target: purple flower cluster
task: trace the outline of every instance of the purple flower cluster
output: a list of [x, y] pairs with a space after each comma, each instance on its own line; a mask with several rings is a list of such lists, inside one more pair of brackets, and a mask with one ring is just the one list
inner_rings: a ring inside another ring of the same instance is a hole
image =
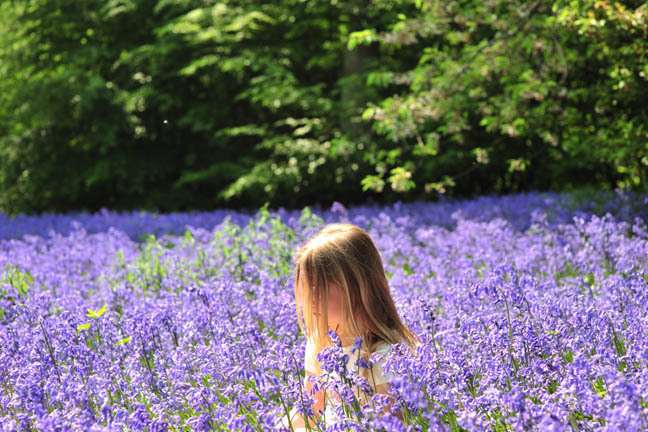
[[[648, 232], [645, 215], [615, 201], [616, 211], [599, 216], [582, 209], [564, 210], [561, 195], [529, 194], [452, 203], [419, 203], [347, 208], [338, 203], [325, 212], [260, 211], [255, 215], [225, 213], [177, 215], [164, 221], [146, 214], [117, 216], [107, 212], [82, 217], [46, 216], [0, 221], [0, 244], [0, 431], [30, 430], [149, 431], [270, 430], [292, 407], [308, 413], [312, 401], [304, 388], [303, 354], [306, 343], [297, 326], [292, 286], [292, 256], [294, 248], [324, 223], [343, 220], [360, 225], [370, 233], [382, 255], [394, 299], [404, 320], [423, 341], [414, 354], [401, 345], [392, 350], [384, 368], [397, 377], [390, 386], [402, 418], [386, 412], [388, 397], [370, 393], [371, 404], [341, 410], [342, 423], [317, 425], [322, 430], [420, 431], [425, 430], [648, 430]], [[327, 375], [315, 384], [338, 391], [345, 405], [354, 405], [353, 385], [370, 390], [359, 376], [345, 369], [347, 358], [338, 343], [317, 356]]]

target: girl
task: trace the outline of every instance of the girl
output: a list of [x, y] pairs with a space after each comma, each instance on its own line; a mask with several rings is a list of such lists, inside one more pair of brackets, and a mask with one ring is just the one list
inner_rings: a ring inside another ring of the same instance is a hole
[[[389, 382], [392, 377], [383, 371], [383, 363], [393, 344], [404, 343], [413, 351], [421, 341], [403, 324], [392, 299], [380, 255], [369, 235], [358, 226], [344, 223], [328, 224], [296, 251], [294, 284], [298, 323], [307, 340], [305, 356], [306, 392], [312, 394], [311, 375], [320, 375], [322, 371], [316, 354], [333, 343], [327, 334], [330, 329], [335, 330], [345, 353], [349, 355], [347, 368], [366, 378], [375, 392], [389, 395]], [[326, 424], [332, 424], [338, 417], [333, 406], [339, 406], [340, 398], [335, 392], [320, 390], [315, 393], [313, 409], [316, 419], [324, 412]], [[383, 356], [370, 368], [358, 368], [357, 361], [361, 357], [367, 360], [370, 354], [378, 351]], [[293, 427], [296, 431], [305, 426], [306, 419], [313, 426], [314, 418], [303, 419], [294, 409], [290, 416]], [[284, 415], [283, 424], [287, 426], [287, 420]]]

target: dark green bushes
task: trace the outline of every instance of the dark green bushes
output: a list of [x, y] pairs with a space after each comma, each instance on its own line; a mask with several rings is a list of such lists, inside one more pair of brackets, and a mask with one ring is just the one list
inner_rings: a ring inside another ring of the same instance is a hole
[[260, 4], [244, 1], [34, 0], [22, 2], [0, 1], [0, 208], [9, 213], [101, 207], [176, 210], [221, 206], [298, 205], [315, 202], [406, 199], [536, 189], [567, 189], [578, 187], [646, 189], [648, 161], [647, 100], [648, 93], [647, 12], [641, 2], [408, 1], [346, 2], [285, 0]]

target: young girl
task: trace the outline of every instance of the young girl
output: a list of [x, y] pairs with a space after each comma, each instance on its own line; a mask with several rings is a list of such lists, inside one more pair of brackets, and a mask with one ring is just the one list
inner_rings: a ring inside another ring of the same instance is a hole
[[[393, 344], [404, 343], [413, 351], [421, 341], [402, 322], [392, 299], [380, 255], [370, 236], [358, 226], [344, 223], [328, 224], [298, 249], [295, 259], [295, 276], [294, 283], [298, 323], [307, 340], [305, 356], [305, 385], [307, 394], [312, 394], [312, 383], [308, 376], [321, 374], [322, 370], [316, 355], [323, 349], [332, 345], [332, 340], [327, 334], [329, 330], [335, 330], [345, 353], [349, 355], [347, 368], [366, 378], [375, 392], [389, 395], [389, 382], [392, 376], [383, 371], [383, 364]], [[317, 419], [323, 412], [327, 426], [339, 418], [334, 407], [340, 405], [340, 397], [335, 392], [320, 390], [314, 394], [313, 410]], [[294, 408], [290, 415], [293, 428], [297, 431], [304, 427], [306, 419], [313, 426], [314, 418], [303, 419]], [[357, 363], [360, 356], [366, 360], [374, 352], [382, 353], [372, 357], [380, 359], [370, 368], [358, 368]], [[283, 424], [287, 427], [287, 420], [284, 415]], [[353, 344], [357, 340], [361, 342], [360, 346]], [[356, 390], [356, 395], [362, 394]]]

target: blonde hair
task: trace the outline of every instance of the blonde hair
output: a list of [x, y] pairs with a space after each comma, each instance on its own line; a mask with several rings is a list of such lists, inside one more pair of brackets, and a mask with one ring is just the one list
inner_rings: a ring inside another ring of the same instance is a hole
[[332, 283], [342, 289], [342, 318], [351, 332], [362, 337], [362, 352], [371, 353], [379, 342], [404, 343], [413, 351], [421, 340], [402, 322], [391, 295], [380, 254], [368, 233], [356, 225], [345, 223], [333, 223], [325, 226], [298, 249], [295, 258], [295, 273], [294, 284], [298, 324], [305, 336], [313, 341], [316, 352], [332, 344], [327, 334], [328, 328], [328, 300]]

